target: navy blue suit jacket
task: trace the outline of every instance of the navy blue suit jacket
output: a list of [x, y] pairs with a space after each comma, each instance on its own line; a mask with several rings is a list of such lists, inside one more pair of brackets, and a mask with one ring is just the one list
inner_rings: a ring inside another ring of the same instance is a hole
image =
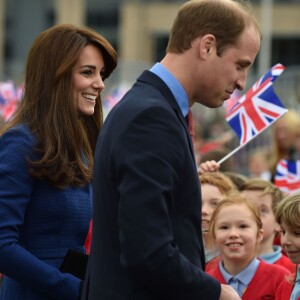
[[200, 186], [194, 159], [192, 145], [184, 117], [171, 91], [159, 77], [149, 71], [145, 71], [138, 79], [134, 86], [112, 110], [105, 121], [98, 140], [95, 156], [94, 177], [94, 205], [93, 230], [91, 251], [82, 298], [91, 300], [126, 299], [130, 300], [139, 299], [183, 299], [212, 300], [219, 299], [220, 284], [204, 272], [204, 253], [201, 235], [201, 203]]

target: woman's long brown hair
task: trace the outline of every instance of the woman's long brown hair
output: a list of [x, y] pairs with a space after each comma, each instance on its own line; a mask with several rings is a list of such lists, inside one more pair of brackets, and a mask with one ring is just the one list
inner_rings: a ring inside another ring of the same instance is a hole
[[117, 64], [117, 56], [115, 51], [108, 41], [95, 31], [88, 28], [81, 28], [67, 24], [61, 24], [52, 27], [40, 34], [34, 42], [28, 54], [25, 70], [25, 92], [19, 107], [13, 117], [2, 129], [0, 134], [4, 134], [9, 129], [19, 124], [26, 124], [38, 141], [34, 150], [38, 158], [30, 161], [30, 174], [35, 178], [48, 180], [53, 185], [60, 188], [82, 186], [91, 181], [93, 166], [93, 157], [97, 139], [103, 120], [101, 97], [97, 97], [93, 116], [83, 116], [79, 117], [72, 96], [71, 76], [73, 67], [76, 63], [81, 52], [84, 47], [91, 44], [99, 48], [104, 58], [105, 70], [105, 79], [109, 76]]

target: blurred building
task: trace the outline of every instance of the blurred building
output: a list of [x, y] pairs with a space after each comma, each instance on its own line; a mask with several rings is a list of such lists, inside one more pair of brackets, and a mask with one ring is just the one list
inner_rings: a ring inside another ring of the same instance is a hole
[[[32, 42], [41, 31], [57, 23], [71, 23], [90, 26], [98, 31], [108, 39], [118, 51], [120, 62], [114, 82], [123, 81], [131, 82], [142, 69], [161, 59], [164, 55], [170, 28], [180, 5], [187, 1], [173, 0], [0, 0], [0, 80], [10, 79], [15, 80], [22, 80], [23, 69], [27, 53]], [[289, 95], [282, 95], [290, 101], [300, 103], [300, 70], [300, 0], [257, 0], [251, 1], [258, 19], [263, 26], [264, 35], [263, 48], [256, 61], [252, 72], [255, 79], [267, 68], [276, 63], [281, 63], [288, 68], [284, 76], [291, 85], [283, 89], [288, 91]], [[259, 68], [260, 64], [264, 67]]]
[[[96, 29], [106, 36], [117, 49], [120, 57], [124, 61], [142, 61], [148, 63], [159, 60], [164, 54], [170, 28], [179, 6], [186, 1], [172, 0], [0, 0], [0, 78], [7, 77], [18, 77], [23, 68], [25, 58], [30, 45], [39, 32], [56, 23], [68, 22], [78, 24], [85, 24]], [[267, 18], [271, 18], [269, 22], [271, 39], [270, 64], [280, 62], [286, 66], [295, 65], [300, 65], [300, 0], [257, 0], [252, 1], [256, 15], [263, 25]], [[263, 3], [273, 3], [273, 8], [271, 14], [265, 13], [262, 18]]]
[[[16, 81], [22, 81], [22, 73], [29, 48], [36, 36], [45, 29], [57, 23], [72, 23], [80, 25], [87, 25], [97, 30], [109, 40], [118, 51], [120, 62], [117, 68], [108, 84], [114, 85], [124, 81], [130, 84], [142, 70], [163, 57], [167, 45], [170, 28], [179, 7], [186, 0], [0, 0], [0, 81], [10, 79]], [[279, 96], [284, 97], [286, 106], [294, 106], [300, 102], [300, 17], [300, 0], [251, 0], [255, 13], [263, 28], [264, 39], [262, 44], [262, 48], [249, 75], [249, 86], [271, 66], [277, 63], [283, 63], [287, 68], [279, 82]]]
[[[106, 83], [105, 93], [111, 93], [112, 97], [125, 92], [130, 86], [143, 69], [147, 68], [164, 56], [170, 30], [172, 24], [179, 7], [186, 1], [182, 0], [0, 0], [0, 81], [11, 80], [18, 82], [22, 81], [24, 64], [29, 48], [33, 41], [40, 32], [57, 23], [70, 23], [92, 27], [102, 34], [110, 41], [117, 51], [119, 56], [119, 63], [117, 69]], [[300, 0], [248, 0], [253, 4], [254, 12], [262, 26], [264, 37], [261, 50], [249, 76], [247, 88], [253, 84], [268, 68], [277, 63], [281, 63], [286, 66], [286, 70], [275, 84], [276, 92], [287, 108], [294, 108], [300, 112]], [[197, 116], [199, 109], [199, 123], [204, 127], [219, 119], [218, 114], [222, 114], [222, 110], [210, 110], [200, 106], [195, 106], [194, 111]], [[248, 146], [253, 148], [269, 143], [269, 139], [263, 136], [256, 139]], [[240, 151], [239, 161], [243, 161], [243, 151]]]

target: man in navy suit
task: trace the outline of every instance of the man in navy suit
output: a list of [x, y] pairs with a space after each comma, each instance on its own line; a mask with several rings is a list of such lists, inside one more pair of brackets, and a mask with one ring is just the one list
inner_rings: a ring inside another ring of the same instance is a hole
[[98, 300], [136, 299], [143, 300], [177, 299], [188, 300], [236, 300], [240, 298], [230, 286], [222, 285], [203, 271], [205, 266], [201, 229], [201, 194], [192, 143], [185, 118], [191, 106], [196, 102], [212, 108], [220, 107], [225, 100], [229, 99], [234, 90], [244, 88], [248, 69], [253, 63], [260, 47], [261, 35], [258, 25], [248, 9], [240, 3], [229, 0], [198, 0], [185, 3], [179, 11], [172, 28], [166, 54], [162, 61], [156, 64], [148, 71], [144, 71], [130, 90], [112, 110], [105, 121], [99, 137], [95, 154], [94, 177], [94, 210], [91, 252], [81, 299]]

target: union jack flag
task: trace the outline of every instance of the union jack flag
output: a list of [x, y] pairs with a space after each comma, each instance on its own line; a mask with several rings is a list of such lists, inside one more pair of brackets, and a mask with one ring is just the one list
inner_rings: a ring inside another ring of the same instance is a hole
[[298, 191], [300, 191], [300, 160], [280, 160], [276, 168], [276, 174], [274, 179], [274, 183], [278, 188], [284, 192], [289, 194]]
[[242, 95], [240, 90], [236, 89], [235, 89], [230, 98], [231, 99], [226, 100], [223, 104], [224, 109], [227, 115], [231, 110], [237, 103], [240, 99]]
[[0, 82], [0, 117], [4, 118], [5, 121], [9, 120], [10, 118], [17, 108], [20, 102], [23, 95], [24, 90], [23, 86], [19, 86], [17, 88], [12, 81], [7, 81], [5, 82]]
[[5, 104], [6, 102], [5, 98], [1, 95], [1, 92], [0, 95], [0, 109], [1, 107], [1, 106]]
[[241, 145], [246, 144], [284, 114], [288, 111], [283, 105], [273, 90], [273, 83], [284, 70], [286, 68], [280, 64], [276, 64], [251, 87], [239, 100], [226, 115], [226, 120], [236, 133], [239, 139]]
[[117, 104], [129, 89], [129, 86], [126, 84], [120, 84], [122, 85], [114, 86], [104, 98], [103, 105], [110, 110]]

